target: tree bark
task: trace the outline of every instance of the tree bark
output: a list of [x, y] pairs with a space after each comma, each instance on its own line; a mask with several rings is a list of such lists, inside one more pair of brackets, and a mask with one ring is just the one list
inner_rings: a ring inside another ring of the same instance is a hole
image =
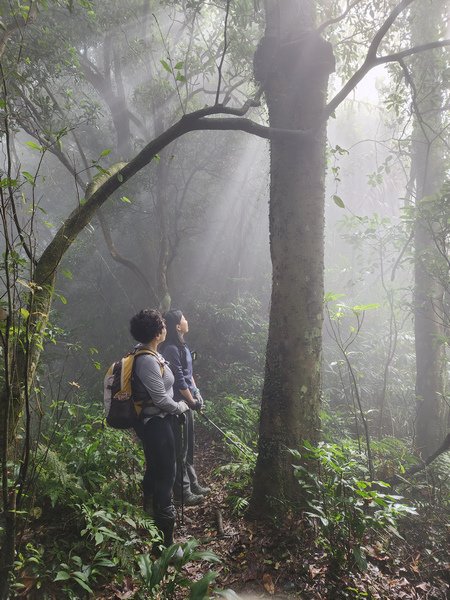
[[273, 271], [270, 318], [259, 434], [259, 453], [254, 476], [254, 487], [248, 515], [260, 517], [281, 509], [284, 502], [297, 502], [300, 498], [300, 487], [294, 477], [288, 448], [299, 449], [303, 440], [316, 441], [319, 433], [319, 414], [321, 387], [321, 340], [323, 316], [324, 204], [325, 151], [326, 133], [323, 117], [329, 74], [334, 70], [334, 60], [331, 46], [314, 31], [314, 2], [283, 1], [268, 2], [266, 31], [255, 55], [255, 75], [263, 85], [269, 109], [270, 127], [286, 129], [315, 129], [316, 134], [309, 139], [277, 139], [271, 141], [270, 244]]
[[[440, 67], [437, 53], [431, 52], [415, 56], [412, 64], [413, 76], [418, 85], [412, 87], [414, 114], [414, 123], [412, 149], [412, 179], [415, 183], [416, 213], [414, 232], [415, 257], [414, 266], [415, 287], [414, 294], [415, 347], [416, 351], [416, 396], [417, 402], [416, 447], [423, 456], [430, 456], [440, 444], [445, 434], [444, 372], [445, 358], [444, 334], [442, 305], [444, 288], [439, 276], [439, 266], [440, 258], [435, 238], [437, 224], [434, 220], [429, 198], [438, 195], [442, 186], [445, 169], [443, 162], [443, 146], [438, 133], [442, 127], [442, 95], [438, 84]], [[413, 43], [419, 44], [439, 36], [445, 2], [441, 0], [431, 7], [418, 2], [414, 4], [411, 16], [411, 30]]]

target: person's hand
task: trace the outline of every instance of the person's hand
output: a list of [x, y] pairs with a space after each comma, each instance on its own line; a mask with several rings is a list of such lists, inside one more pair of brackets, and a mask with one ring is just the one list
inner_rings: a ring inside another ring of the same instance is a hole
[[184, 401], [180, 401], [178, 402], [179, 414], [180, 414], [184, 413], [189, 410], [189, 408], [188, 404]]
[[197, 396], [196, 399], [195, 404], [192, 409], [198, 412], [202, 412], [201, 411], [203, 408], [203, 401], [200, 396], [200, 400]]
[[195, 388], [195, 390], [193, 394], [193, 397], [201, 404], [201, 408], [203, 408], [205, 403], [199, 389], [197, 388]]

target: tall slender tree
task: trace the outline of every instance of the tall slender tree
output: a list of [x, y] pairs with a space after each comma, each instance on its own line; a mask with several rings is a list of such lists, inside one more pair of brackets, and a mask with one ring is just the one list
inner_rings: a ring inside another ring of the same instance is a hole
[[[445, 63], [440, 49], [413, 57], [411, 75], [407, 75], [411, 87], [414, 122], [412, 141], [411, 181], [413, 182], [416, 211], [414, 234], [414, 274], [415, 278], [414, 305], [416, 363], [416, 397], [417, 401], [416, 446], [425, 458], [430, 456], [440, 444], [445, 434], [448, 408], [445, 402], [444, 379], [445, 355], [443, 312], [443, 299], [444, 289], [438, 266], [442, 259], [436, 245], [437, 225], [433, 216], [432, 203], [438, 202], [446, 171], [445, 128], [443, 128], [443, 95], [441, 87], [441, 76]], [[448, 11], [448, 1], [437, 0], [432, 3], [415, 2], [410, 17], [412, 42], [418, 45], [442, 36], [444, 19]]]

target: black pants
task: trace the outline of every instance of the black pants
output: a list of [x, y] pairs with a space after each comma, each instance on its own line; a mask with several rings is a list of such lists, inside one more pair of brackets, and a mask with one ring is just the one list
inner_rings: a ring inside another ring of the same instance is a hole
[[176, 476], [174, 488], [174, 493], [176, 498], [181, 498], [181, 488], [183, 488], [183, 493], [184, 497], [191, 493], [191, 484], [198, 483], [196, 473], [194, 467], [194, 411], [189, 410], [182, 414], [185, 417], [183, 426], [179, 420], [173, 421], [173, 427], [176, 449]]
[[173, 432], [172, 423], [177, 420], [175, 416], [169, 415], [162, 418], [153, 416], [146, 424], [140, 424], [134, 429], [142, 442], [146, 461], [146, 468], [143, 480], [143, 490], [145, 499], [153, 498], [153, 507], [155, 522], [167, 519], [174, 519], [176, 514], [172, 499], [172, 491], [175, 480], [176, 465], [175, 441]]

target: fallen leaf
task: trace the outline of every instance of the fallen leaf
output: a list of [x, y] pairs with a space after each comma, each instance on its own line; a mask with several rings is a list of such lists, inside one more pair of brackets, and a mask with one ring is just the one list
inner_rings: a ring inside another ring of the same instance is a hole
[[311, 578], [313, 579], [318, 575], [322, 573], [322, 568], [317, 568], [312, 565], [309, 565], [309, 573]]
[[273, 582], [272, 578], [270, 574], [267, 573], [263, 575], [263, 584], [265, 589], [269, 594], [273, 595], [275, 592], [275, 586]]
[[426, 592], [430, 590], [431, 587], [429, 583], [425, 582], [422, 583], [415, 586], [415, 587], [422, 590]]

